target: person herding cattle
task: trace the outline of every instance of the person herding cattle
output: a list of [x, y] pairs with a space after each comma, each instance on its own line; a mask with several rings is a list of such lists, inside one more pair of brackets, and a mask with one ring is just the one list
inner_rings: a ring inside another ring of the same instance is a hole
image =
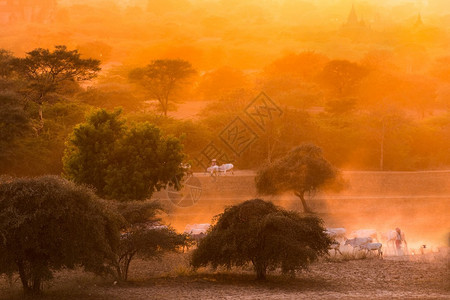
[[405, 244], [405, 248], [407, 252], [407, 244], [404, 233], [398, 227], [395, 229], [396, 233], [395, 240], [395, 244], [397, 255], [403, 255], [402, 242]]
[[223, 164], [219, 166], [217, 163], [216, 159], [213, 159], [211, 162], [211, 166], [207, 168], [207, 172], [210, 172], [211, 176], [218, 176], [220, 172], [221, 173], [226, 174], [228, 170], [229, 171], [233, 174], [235, 173], [233, 171], [234, 165], [230, 163]]
[[212, 159], [211, 163], [211, 167], [216, 166], [217, 166], [217, 162], [216, 159]]
[[210, 172], [211, 176], [217, 175], [218, 171], [219, 171], [219, 167], [217, 163], [217, 160], [212, 158], [210, 167], [207, 168], [207, 172]]

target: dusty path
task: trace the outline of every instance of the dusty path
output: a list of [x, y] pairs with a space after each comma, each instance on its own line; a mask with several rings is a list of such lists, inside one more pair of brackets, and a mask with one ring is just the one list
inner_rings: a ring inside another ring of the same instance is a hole
[[[131, 271], [131, 282], [115, 285], [110, 281], [79, 272], [59, 272], [50, 286], [47, 285], [44, 299], [190, 299], [450, 299], [450, 274], [448, 257], [438, 254], [430, 254], [402, 260], [394, 257], [382, 259], [374, 258], [345, 261], [340, 260], [324, 261], [312, 265], [309, 271], [298, 274], [296, 279], [287, 278], [276, 274], [271, 276], [267, 282], [257, 282], [250, 271], [243, 270], [232, 272], [215, 273], [203, 270], [195, 274], [189, 273], [186, 263], [186, 257], [174, 255], [170, 256], [159, 262], [136, 262]], [[20, 288], [16, 282], [13, 288], [8, 287], [5, 280], [0, 280], [0, 299], [19, 299]]]

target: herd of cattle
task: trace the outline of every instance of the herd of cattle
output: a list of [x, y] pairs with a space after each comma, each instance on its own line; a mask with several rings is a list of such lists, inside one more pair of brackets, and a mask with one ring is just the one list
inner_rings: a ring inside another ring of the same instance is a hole
[[[347, 238], [347, 233], [346, 228], [328, 228], [324, 231], [333, 241], [330, 247], [330, 250], [334, 250], [335, 256], [338, 252], [342, 255], [341, 249], [345, 249], [346, 247], [350, 246], [353, 251], [365, 251], [368, 253], [376, 252], [377, 256], [382, 257], [383, 253], [382, 249], [383, 245], [380, 241], [377, 231], [373, 229], [364, 229], [353, 231], [348, 236], [351, 238]], [[188, 224], [185, 228], [184, 233], [189, 234], [193, 240], [198, 241], [202, 239], [206, 234], [211, 224], [206, 223], [202, 224]], [[381, 239], [385, 242], [387, 251], [392, 254], [401, 255], [399, 251], [400, 249], [396, 246], [397, 234], [396, 230], [391, 230], [381, 235]]]
[[403, 234], [399, 237], [398, 231], [394, 230], [390, 230], [387, 232], [379, 235], [377, 231], [373, 229], [363, 229], [354, 231], [349, 234], [350, 238], [347, 238], [347, 232], [345, 228], [327, 228], [325, 232], [333, 241], [331, 249], [335, 251], [335, 255], [338, 251], [341, 255], [341, 251], [342, 243], [344, 247], [348, 245], [352, 247], [354, 251], [359, 250], [363, 250], [369, 253], [376, 250], [378, 256], [382, 257], [383, 253], [382, 249], [383, 245], [381, 241], [385, 242], [386, 249], [390, 254], [401, 255], [405, 253], [403, 249], [407, 250], [407, 244]]

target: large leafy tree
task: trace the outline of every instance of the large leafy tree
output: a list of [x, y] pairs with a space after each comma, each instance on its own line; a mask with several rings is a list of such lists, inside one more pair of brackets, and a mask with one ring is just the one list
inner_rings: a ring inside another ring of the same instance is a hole
[[124, 121], [119, 118], [121, 112], [118, 110], [111, 113], [104, 110], [100, 110], [88, 116], [86, 122], [75, 127], [73, 132], [69, 138], [63, 161], [64, 175], [78, 183], [84, 183], [93, 186], [99, 194], [103, 194], [106, 184], [106, 178], [107, 170], [114, 152], [114, 146], [123, 135], [126, 129]]
[[95, 77], [100, 70], [100, 61], [93, 59], [85, 59], [81, 58], [77, 50], [68, 50], [66, 46], [55, 46], [54, 52], [47, 49], [39, 48], [27, 53], [24, 58], [18, 58], [14, 60], [14, 69], [24, 82], [24, 88], [22, 89], [26, 102], [31, 101], [37, 104], [40, 124], [37, 129], [41, 129], [43, 125], [43, 104], [51, 100], [50, 94], [60, 92], [72, 83], [90, 80]]
[[115, 260], [115, 252], [119, 244], [119, 226], [123, 222], [121, 217], [110, 210], [88, 188], [77, 186], [70, 182], [54, 176], [32, 178], [10, 179], [0, 181], [0, 274], [18, 272], [25, 292], [30, 293], [40, 293], [43, 280], [51, 279], [53, 270], [59, 270], [63, 268], [73, 269], [77, 266], [82, 266], [85, 270], [100, 273], [109, 272], [107, 265]]
[[150, 197], [155, 190], [159, 190], [167, 185], [177, 184], [181, 179], [184, 173], [180, 165], [184, 157], [181, 143], [178, 138], [162, 136], [159, 128], [148, 123], [127, 124], [124, 120], [120, 119], [120, 110], [111, 113], [104, 110], [99, 110], [94, 112], [88, 117], [86, 122], [79, 125], [74, 130], [68, 141], [63, 162], [65, 176], [78, 183], [92, 185], [102, 197], [123, 200], [141, 200]]
[[297, 197], [301, 200], [302, 205], [305, 212], [312, 212], [305, 200], [305, 193], [313, 191], [328, 182], [336, 178], [337, 174], [337, 170], [323, 157], [321, 148], [312, 144], [304, 144], [293, 149], [284, 156], [273, 162], [265, 165], [259, 170], [255, 178], [257, 191], [263, 195], [274, 195], [289, 191], [293, 191]]
[[173, 100], [174, 93], [184, 84], [185, 84], [187, 79], [195, 73], [195, 71], [189, 62], [178, 59], [161, 59], [159, 60], [155, 60], [145, 67], [132, 70], [129, 75], [130, 79], [144, 88], [152, 98], [157, 100], [159, 103], [163, 112], [164, 116], [167, 116], [168, 106], [169, 108], [169, 102]]
[[321, 255], [326, 254], [331, 241], [324, 233], [321, 219], [311, 215], [303, 216], [293, 211], [288, 211], [260, 199], [253, 199], [228, 208], [221, 214], [217, 216], [216, 222], [194, 252], [192, 258], [192, 266], [197, 267], [206, 266], [210, 264], [215, 268], [219, 266], [225, 266], [229, 268], [233, 266], [242, 266], [252, 263], [255, 269], [258, 279], [265, 279], [268, 270], [280, 267], [285, 274], [306, 268], [308, 264], [315, 260]]

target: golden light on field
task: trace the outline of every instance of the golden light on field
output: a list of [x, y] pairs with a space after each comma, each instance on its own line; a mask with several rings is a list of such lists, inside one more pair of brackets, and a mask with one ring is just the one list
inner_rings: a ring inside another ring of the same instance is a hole
[[449, 297], [450, 203], [450, 0], [0, 0], [0, 299], [19, 299], [20, 284], [26, 297], [47, 293], [51, 299], [147, 299], [207, 298], [298, 299], [391, 298], [444, 299]]
[[[335, 165], [344, 170], [398, 171], [437, 170], [447, 169], [450, 164], [449, 138], [450, 80], [450, 1], [446, 0], [120, 0], [36, 0], [32, 1], [0, 1], [0, 47], [22, 57], [34, 48], [52, 48], [56, 45], [66, 45], [70, 49], [76, 49], [85, 57], [101, 60], [102, 71], [97, 79], [86, 84], [87, 92], [78, 94], [74, 87], [71, 95], [81, 102], [110, 109], [120, 105], [132, 117], [144, 119], [140, 113], [155, 112], [155, 99], [150, 99], [145, 90], [130, 83], [129, 72], [137, 67], [142, 67], [157, 59], [181, 59], [189, 62], [196, 72], [174, 97], [173, 107], [169, 105], [169, 116], [186, 122], [181, 129], [170, 123], [164, 130], [184, 138], [185, 148], [193, 161], [204, 146], [217, 136], [228, 120], [234, 119], [260, 91], [264, 91], [282, 107], [283, 113], [280, 123], [271, 124], [275, 129], [262, 132], [255, 127], [259, 139], [250, 154], [234, 157], [242, 169], [256, 169], [264, 162], [272, 160], [293, 146], [306, 141], [313, 141], [323, 148], [325, 156]], [[382, 218], [373, 218], [369, 224], [357, 218], [357, 212], [367, 208], [367, 200], [352, 198], [351, 217], [359, 222], [349, 222], [344, 213], [328, 221], [337, 227], [341, 223], [356, 227], [372, 225], [384, 229]], [[198, 214], [192, 219], [177, 216], [169, 220], [180, 230], [189, 222], [205, 222], [226, 205], [222, 202], [217, 206], [210, 204], [198, 208]], [[435, 244], [444, 243], [450, 225], [447, 220], [439, 220], [439, 234], [412, 226], [409, 232], [425, 236]], [[406, 207], [396, 211], [383, 213], [393, 223], [408, 228], [408, 216], [412, 211], [418, 216], [417, 207]], [[435, 210], [425, 205], [420, 219], [426, 227], [433, 222]], [[449, 199], [439, 196], [430, 200], [437, 207], [447, 210]], [[338, 209], [339, 203], [330, 200], [328, 209]], [[415, 195], [404, 194], [399, 202]], [[416, 247], [422, 241], [413, 239]]]

